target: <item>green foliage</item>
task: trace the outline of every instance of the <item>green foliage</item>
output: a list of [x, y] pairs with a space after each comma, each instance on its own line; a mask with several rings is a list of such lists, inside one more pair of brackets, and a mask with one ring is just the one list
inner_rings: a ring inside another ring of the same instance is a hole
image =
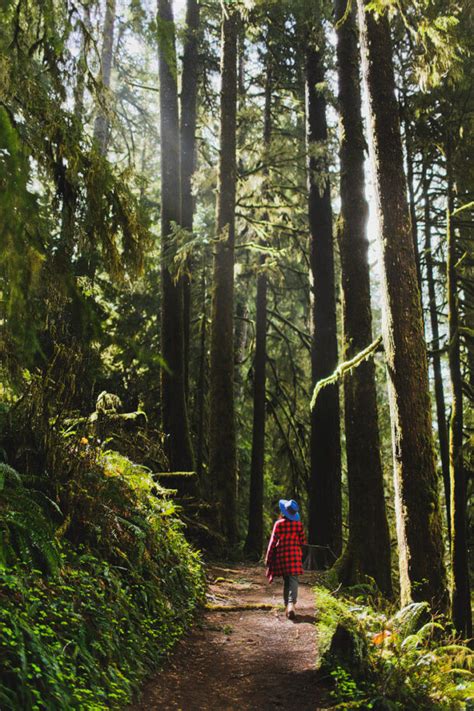
[[[441, 620], [423, 621], [427, 613], [426, 603], [413, 603], [389, 618], [386, 613], [378, 612], [357, 600], [334, 595], [324, 588], [317, 587], [316, 592], [318, 641], [321, 647], [321, 664], [333, 681], [331, 696], [335, 702], [333, 709], [378, 709], [382, 711], [401, 711], [414, 708], [424, 711], [467, 709], [466, 700], [474, 695], [474, 655], [468, 646], [453, 638], [449, 627]], [[345, 627], [355, 639], [361, 638], [360, 648], [366, 649], [362, 670], [348, 663], [348, 655], [334, 656], [334, 647], [328, 652], [332, 637], [338, 625]]]
[[61, 574], [53, 579], [44, 579], [37, 571], [21, 566], [0, 572], [0, 594], [2, 601], [0, 616], [0, 652], [2, 663], [0, 682], [0, 702], [3, 709], [96, 709], [119, 708], [128, 702], [145, 675], [158, 665], [189, 623], [193, 609], [202, 592], [197, 559], [189, 570], [184, 571], [185, 560], [189, 565], [189, 553], [183, 539], [179, 541], [174, 537], [169, 543], [175, 555], [184, 557], [180, 564], [170, 561], [160, 573], [167, 582], [160, 585], [154, 580], [147, 580], [140, 576], [128, 577], [122, 568], [95, 557], [84, 548], [73, 550], [69, 545], [63, 546]]
[[44, 571], [55, 572], [59, 566], [59, 550], [53, 536], [54, 531], [50, 518], [47, 514], [47, 508], [53, 509], [55, 504], [43, 494], [30, 486], [25, 486], [25, 479], [8, 465], [0, 463], [0, 568], [5, 568], [20, 561], [32, 567], [41, 567]]
[[360, 688], [347, 670], [340, 666], [337, 666], [329, 673], [334, 683], [334, 688], [331, 692], [331, 697], [338, 702], [336, 708], [339, 709], [356, 709], [358, 708], [369, 709], [373, 708], [373, 704], [367, 699], [366, 695]]
[[44, 255], [38, 235], [38, 229], [33, 220], [38, 211], [38, 201], [28, 184], [30, 177], [30, 171], [28, 163], [28, 151], [22, 146], [6, 110], [0, 106], [0, 293], [3, 302], [4, 317], [11, 319], [10, 340], [23, 350], [31, 351], [31, 342], [36, 347], [30, 297], [37, 292]]
[[189, 623], [196, 606], [203, 598], [204, 584], [199, 556], [186, 543], [173, 505], [162, 488], [156, 485], [148, 471], [115, 452], [94, 450], [84, 442], [76, 446], [69, 438], [63, 442], [68, 461], [73, 461], [73, 479], [60, 472], [42, 479], [58, 497], [54, 517], [51, 511], [52, 501], [32, 488], [30, 480], [4, 464], [0, 466], [0, 509], [2, 524], [2, 565], [0, 569], [0, 704], [3, 709], [92, 709], [121, 708], [129, 701], [145, 675], [156, 668]]
[[[45, 358], [43, 329], [54, 339], [77, 327], [84, 341], [86, 328], [96, 316], [97, 308], [87, 299], [81, 277], [102, 267], [115, 281], [140, 271], [148, 238], [147, 222], [138, 203], [131, 168], [117, 168], [96, 151], [83, 124], [83, 117], [67, 98], [77, 89], [71, 79], [71, 66], [74, 61], [70, 49], [76, 21], [80, 20], [80, 10], [71, 2], [13, 3], [8, 0], [0, 5], [0, 98], [2, 106], [0, 112], [0, 322], [4, 324], [0, 343], [6, 362], [6, 374], [18, 377], [19, 365], [31, 367], [35, 354]], [[101, 86], [89, 76], [87, 85], [97, 103], [101, 101]]]
[[395, 614], [391, 621], [393, 627], [401, 638], [404, 639], [411, 635], [416, 633], [420, 628], [424, 619], [429, 618], [430, 610], [428, 602], [415, 602], [407, 605]]

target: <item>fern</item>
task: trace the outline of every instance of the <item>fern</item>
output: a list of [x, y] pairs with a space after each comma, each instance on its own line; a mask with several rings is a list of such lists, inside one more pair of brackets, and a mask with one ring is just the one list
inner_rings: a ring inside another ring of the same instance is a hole
[[[54, 502], [37, 490], [28, 488], [23, 477], [11, 467], [5, 464], [0, 464], [0, 565], [6, 566], [21, 562], [29, 564], [33, 567], [39, 567], [50, 573], [57, 573], [60, 563], [60, 553], [58, 544], [54, 536], [54, 530], [49, 517], [45, 514], [44, 506]], [[44, 505], [40, 504], [42, 498]]]
[[407, 605], [397, 612], [391, 620], [391, 624], [402, 640], [418, 631], [428, 616], [430, 608], [428, 602], [414, 602]]

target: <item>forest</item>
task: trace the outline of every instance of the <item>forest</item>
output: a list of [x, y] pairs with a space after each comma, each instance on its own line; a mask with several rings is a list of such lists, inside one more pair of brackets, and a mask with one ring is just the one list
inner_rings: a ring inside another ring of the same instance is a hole
[[[462, 0], [3, 0], [0, 4], [0, 710], [203, 709], [373, 709], [387, 711], [474, 708], [474, 665], [471, 582], [474, 566], [474, 248], [474, 5]], [[306, 537], [299, 626], [284, 618], [279, 582], [265, 583], [265, 551], [282, 499], [298, 501]], [[245, 661], [238, 649], [255, 637]], [[298, 700], [287, 696], [294, 683]]]

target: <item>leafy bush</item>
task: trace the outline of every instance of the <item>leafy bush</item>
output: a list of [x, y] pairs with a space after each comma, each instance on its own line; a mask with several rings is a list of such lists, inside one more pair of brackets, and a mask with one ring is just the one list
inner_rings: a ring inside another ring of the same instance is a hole
[[[6, 541], [0, 567], [0, 708], [56, 711], [67, 709], [95, 710], [123, 707], [131, 698], [145, 675], [157, 666], [189, 623], [195, 608], [205, 593], [200, 557], [186, 542], [172, 502], [147, 471], [114, 452], [91, 451], [84, 442], [69, 449], [68, 458], [77, 458], [74, 478], [42, 477], [54, 498], [28, 487], [28, 480], [8, 467], [2, 467], [2, 532]], [[34, 523], [29, 532], [23, 524], [33, 514]]]

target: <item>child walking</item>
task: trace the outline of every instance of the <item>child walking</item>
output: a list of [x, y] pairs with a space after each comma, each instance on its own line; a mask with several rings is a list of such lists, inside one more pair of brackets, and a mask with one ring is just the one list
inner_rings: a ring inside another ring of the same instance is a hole
[[283, 594], [287, 617], [293, 620], [295, 616], [295, 607], [298, 595], [298, 576], [303, 574], [302, 559], [302, 547], [306, 542], [304, 531], [300, 518], [298, 503], [294, 500], [283, 500], [279, 500], [280, 516], [275, 523], [268, 547], [265, 560], [269, 582], [271, 583], [274, 577], [282, 576], [284, 583]]

